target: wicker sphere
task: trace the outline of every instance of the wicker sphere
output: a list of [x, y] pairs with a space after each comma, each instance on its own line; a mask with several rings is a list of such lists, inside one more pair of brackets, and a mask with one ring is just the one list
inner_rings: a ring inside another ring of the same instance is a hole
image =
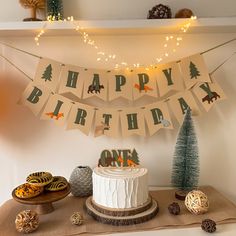
[[186, 197], [185, 200], [185, 205], [190, 212], [197, 215], [206, 213], [208, 211], [209, 207], [209, 202], [206, 194], [199, 190], [192, 190], [194, 191], [189, 192]]
[[175, 18], [190, 18], [195, 15], [193, 14], [192, 10], [185, 8], [184, 9], [180, 9], [175, 15]]
[[82, 225], [84, 220], [82, 214], [78, 213], [80, 212], [75, 212], [75, 214], [74, 212], [70, 218], [70, 220], [73, 225], [77, 225], [78, 226]]
[[25, 210], [21, 212], [16, 216], [15, 222], [16, 228], [16, 229], [19, 233], [23, 233], [26, 234], [31, 233], [37, 229], [39, 225], [39, 218], [36, 212], [29, 210]]

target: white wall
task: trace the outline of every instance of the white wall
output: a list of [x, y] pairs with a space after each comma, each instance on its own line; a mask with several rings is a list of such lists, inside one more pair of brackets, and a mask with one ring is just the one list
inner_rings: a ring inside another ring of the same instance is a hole
[[[41, 121], [30, 113], [27, 109], [16, 104], [22, 92], [29, 81], [1, 59], [1, 64], [8, 74], [7, 78], [0, 77], [0, 169], [1, 173], [0, 184], [1, 188], [0, 203], [8, 199], [13, 188], [24, 181], [26, 176], [31, 172], [41, 170], [47, 170], [56, 175], [63, 175], [68, 178], [73, 168], [79, 165], [86, 165], [95, 166], [102, 150], [106, 148], [137, 148], [142, 164], [148, 167], [150, 172], [149, 181], [150, 185], [168, 186], [170, 181], [172, 158], [178, 129], [171, 131], [161, 131], [152, 137], [120, 139], [116, 140], [104, 137], [97, 138], [85, 136], [78, 131], [67, 131], [49, 122]], [[195, 120], [199, 143], [201, 167], [201, 174], [200, 183], [204, 185], [213, 185], [236, 202], [236, 194], [235, 185], [236, 173], [235, 169], [236, 163], [235, 157], [236, 149], [235, 140], [236, 127], [235, 123], [236, 117], [235, 103], [236, 99], [236, 74], [235, 69], [236, 55], [214, 75], [228, 96], [228, 100], [221, 102], [209, 112], [202, 115]], [[91, 67], [109, 68], [109, 65], [97, 64], [95, 52], [83, 44], [80, 37], [48, 37], [44, 36], [41, 41], [40, 47], [35, 46], [33, 38], [9, 38], [4, 40], [11, 44], [24, 49], [50, 58], [77, 65]], [[93, 36], [97, 43], [107, 52], [114, 52], [119, 56], [120, 60], [124, 59], [129, 62], [150, 63], [163, 50], [159, 46], [163, 44], [164, 35], [148, 35], [134, 36]], [[121, 18], [123, 9], [129, 9], [129, 13], [124, 11], [123, 18], [141, 18], [144, 8], [148, 9], [156, 1], [139, 1], [140, 6], [135, 5], [135, 0], [129, 6], [126, 1], [108, 1], [103, 0], [100, 7], [94, 7], [94, 1], [78, 1], [78, 7], [79, 15], [89, 19], [92, 15], [96, 18]], [[173, 60], [199, 52], [232, 38], [236, 36], [236, 34], [195, 34], [185, 36], [183, 45], [178, 53], [168, 60]], [[228, 9], [220, 11], [222, 1], [206, 1], [214, 5], [209, 13], [204, 1], [177, 1], [169, 1], [170, 5], [176, 8], [192, 4], [192, 8], [202, 12], [203, 16], [216, 14], [223, 15], [231, 14], [236, 5], [235, 1], [223, 1]], [[34, 74], [37, 60], [31, 57], [7, 48], [2, 47], [3, 53], [32, 77]], [[210, 71], [235, 51], [236, 42], [204, 55], [207, 64]], [[19, 11], [12, 5], [17, 5], [14, 0], [5, 1], [0, 10], [1, 20], [20, 20], [24, 15], [23, 11]], [[89, 100], [85, 103], [103, 106], [116, 105]], [[102, 11], [108, 8], [112, 10], [115, 4], [117, 11], [110, 15]], [[141, 105], [142, 102], [135, 102], [135, 106]], [[142, 104], [150, 102], [150, 100], [145, 100]], [[119, 104], [127, 105], [122, 100]], [[15, 12], [14, 18], [10, 10]], [[137, 12], [132, 8], [137, 7]]]

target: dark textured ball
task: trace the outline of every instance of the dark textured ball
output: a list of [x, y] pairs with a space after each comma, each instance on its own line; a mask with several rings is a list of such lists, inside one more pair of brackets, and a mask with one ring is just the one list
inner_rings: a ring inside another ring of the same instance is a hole
[[178, 203], [174, 202], [168, 206], [169, 213], [175, 215], [179, 215], [180, 213], [180, 207]]
[[184, 9], [180, 9], [175, 15], [175, 18], [190, 18], [195, 15], [193, 14], [192, 10], [185, 8]]
[[149, 9], [148, 17], [146, 18], [151, 19], [167, 19], [172, 17], [172, 13], [170, 8], [168, 6], [161, 4], [154, 6], [150, 11]]
[[204, 232], [212, 233], [216, 231], [216, 222], [210, 219], [205, 219], [204, 221], [203, 219], [201, 226], [202, 230], [206, 231]]

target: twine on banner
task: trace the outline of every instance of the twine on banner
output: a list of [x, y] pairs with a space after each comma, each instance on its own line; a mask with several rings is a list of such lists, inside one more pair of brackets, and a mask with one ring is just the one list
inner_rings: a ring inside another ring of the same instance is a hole
[[[36, 54], [32, 53], [22, 49], [20, 49], [16, 47], [0, 41], [0, 45], [1, 44], [8, 47], [18, 51], [26, 54], [37, 58], [42, 59], [42, 56], [40, 56]], [[217, 49], [230, 43], [234, 41], [236, 41], [236, 38], [234, 38], [225, 42], [215, 46], [200, 53], [202, 55], [211, 51]], [[30, 79], [31, 80], [33, 79], [27, 75], [27, 76], [26, 77]], [[20, 70], [20, 72], [24, 74], [25, 75], [26, 75], [23, 71]], [[178, 63], [182, 60], [178, 60], [177, 63]], [[112, 71], [108, 70], [107, 70], [108, 73]], [[60, 64], [63, 66], [64, 66], [64, 64]], [[15, 64], [14, 67], [16, 68]], [[233, 56], [232, 54], [231, 58]], [[230, 59], [229, 57], [228, 61]], [[7, 59], [8, 61], [10, 60], [8, 59]], [[2, 54], [1, 56], [3, 57]], [[216, 70], [218, 69], [217, 67]], [[5, 57], [4, 59], [6, 59]], [[85, 70], [87, 70], [86, 68]]]

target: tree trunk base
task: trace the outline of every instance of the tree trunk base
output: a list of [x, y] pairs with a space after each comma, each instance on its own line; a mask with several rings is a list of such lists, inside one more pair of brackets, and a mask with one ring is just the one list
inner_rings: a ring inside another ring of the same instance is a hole
[[188, 191], [184, 191], [181, 190], [177, 191], [175, 193], [175, 198], [182, 201], [185, 201], [185, 199], [188, 193]]

